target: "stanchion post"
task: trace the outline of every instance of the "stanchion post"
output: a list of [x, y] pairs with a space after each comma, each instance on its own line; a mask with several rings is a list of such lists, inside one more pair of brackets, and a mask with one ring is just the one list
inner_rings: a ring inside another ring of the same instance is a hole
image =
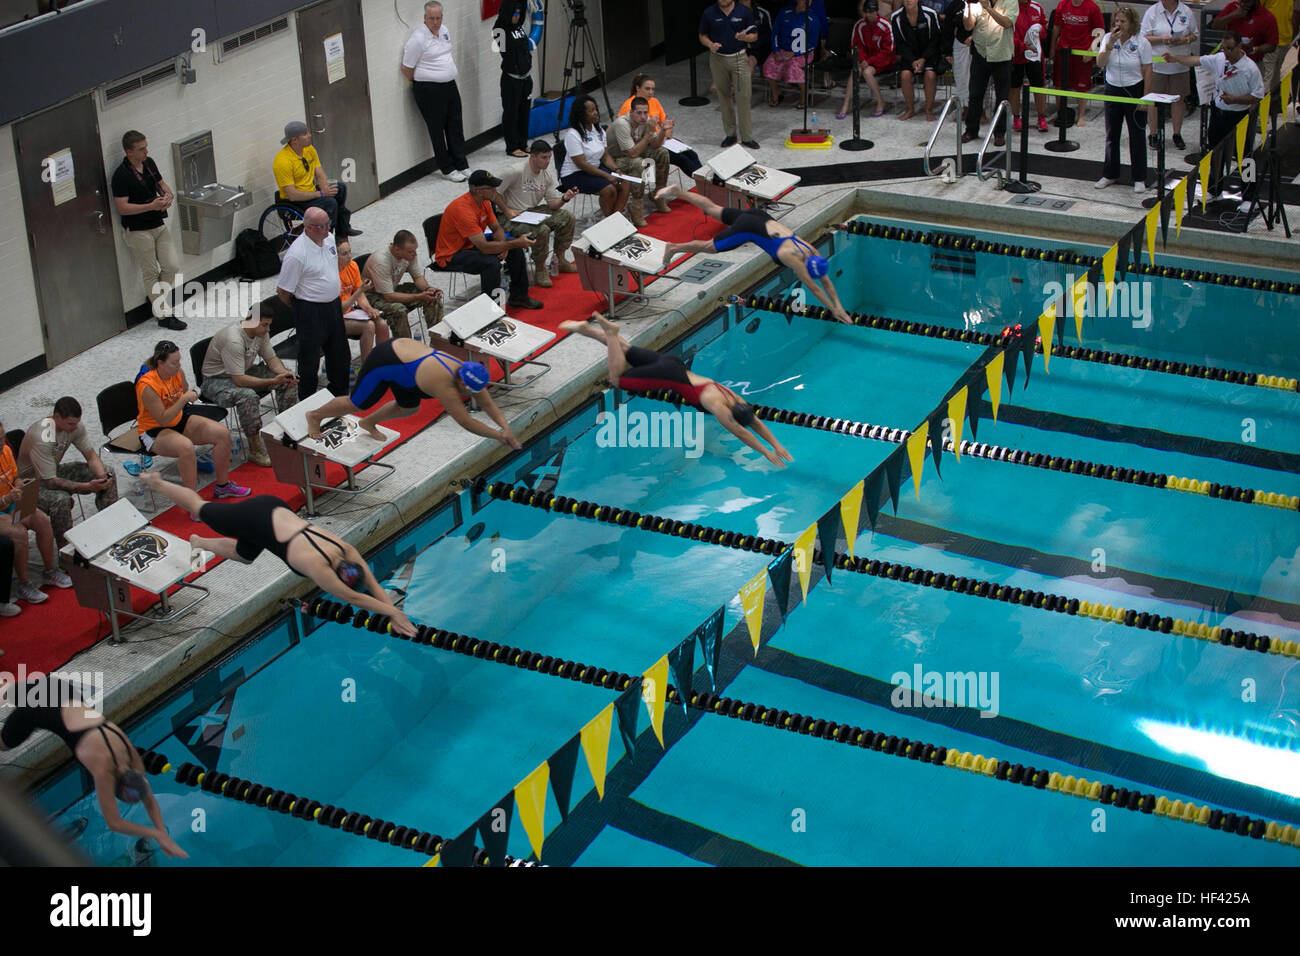
[[1148, 209], [1163, 202], [1165, 191], [1166, 168], [1165, 161], [1165, 130], [1164, 126], [1165, 114], [1168, 104], [1161, 102], [1155, 103], [1157, 114], [1157, 164], [1158, 174], [1157, 195], [1155, 199], [1147, 199], [1142, 202], [1143, 207]]
[[1209, 108], [1207, 104], [1201, 103], [1198, 108], [1199, 116], [1199, 136], [1200, 150], [1188, 154], [1183, 158], [1188, 165], [1196, 165], [1206, 153], [1206, 138], [1208, 130], [1208, 122]]
[[[859, 94], [861, 81], [856, 72], [858, 63], [854, 63], [848, 81], [852, 86], [852, 138], [840, 143], [840, 148], [849, 151], [862, 151], [870, 149], [874, 146], [874, 142], [860, 138], [860, 107]], [[851, 49], [850, 56], [854, 55]]]
[[1022, 82], [1020, 113], [1021, 133], [1019, 155], [1019, 174], [1016, 180], [1006, 182], [1003, 187], [1006, 191], [1020, 194], [1041, 190], [1041, 184], [1035, 181], [1029, 181], [1027, 177], [1029, 134], [1029, 118], [1030, 84], [1027, 75]]
[[689, 60], [690, 95], [677, 101], [680, 105], [693, 107], [707, 105], [709, 101], [707, 97], [698, 94], [697, 77], [696, 55], [692, 55]]
[[[1056, 124], [1058, 128], [1058, 139], [1044, 144], [1046, 150], [1054, 152], [1071, 152], [1080, 148], [1080, 144], [1066, 138], [1067, 125], [1065, 119], [1066, 102], [1071, 102], [1072, 98], [1057, 95], [1057, 109]], [[1064, 78], [1069, 76], [1068, 62], [1071, 51], [1065, 47], [1057, 50], [1058, 62], [1058, 68], [1057, 87], [1058, 93], [1064, 92]]]

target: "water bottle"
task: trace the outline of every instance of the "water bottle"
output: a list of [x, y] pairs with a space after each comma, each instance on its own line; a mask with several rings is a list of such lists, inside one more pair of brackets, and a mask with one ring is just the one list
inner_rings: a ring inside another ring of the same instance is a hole
[[558, 254], [552, 254], [548, 260], [548, 272], [550, 276], [555, 277], [558, 273], [558, 269], [559, 259]]
[[809, 118], [809, 125], [810, 129], [816, 129], [818, 125], [818, 118], [815, 106], [811, 111]]

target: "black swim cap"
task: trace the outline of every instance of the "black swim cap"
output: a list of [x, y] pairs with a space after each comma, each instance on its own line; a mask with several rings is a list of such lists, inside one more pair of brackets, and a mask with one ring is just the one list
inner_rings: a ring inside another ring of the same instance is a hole
[[336, 569], [336, 574], [343, 584], [354, 589], [365, 580], [364, 570], [361, 565], [351, 561], [340, 561]]
[[741, 401], [732, 406], [731, 413], [735, 421], [739, 424], [746, 427], [750, 426], [755, 418], [755, 414], [754, 407], [748, 403]]
[[118, 776], [115, 788], [116, 797], [123, 802], [136, 803], [141, 801], [148, 788], [147, 781], [143, 773], [134, 769], [129, 769]]

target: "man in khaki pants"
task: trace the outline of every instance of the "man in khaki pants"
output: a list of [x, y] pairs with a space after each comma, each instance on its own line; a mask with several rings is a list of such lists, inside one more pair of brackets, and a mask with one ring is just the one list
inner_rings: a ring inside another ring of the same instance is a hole
[[160, 327], [173, 330], [184, 330], [187, 325], [171, 315], [170, 294], [179, 268], [176, 250], [164, 220], [175, 195], [162, 177], [154, 161], [148, 157], [147, 138], [141, 133], [131, 129], [123, 135], [124, 160], [111, 177], [111, 192], [125, 231], [124, 242], [140, 270], [145, 290]]
[[750, 9], [731, 0], [719, 0], [703, 12], [699, 26], [699, 40], [710, 52], [710, 66], [714, 84], [719, 92], [725, 136], [721, 146], [728, 147], [737, 143], [737, 132], [745, 148], [758, 149], [759, 145], [753, 138], [750, 113], [751, 87], [751, 69], [745, 45], [758, 40], [757, 20]]

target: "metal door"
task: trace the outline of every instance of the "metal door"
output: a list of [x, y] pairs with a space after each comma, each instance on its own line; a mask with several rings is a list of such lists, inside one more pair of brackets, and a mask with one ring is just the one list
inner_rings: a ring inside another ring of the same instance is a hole
[[23, 209], [34, 274], [47, 363], [51, 367], [126, 329], [110, 205], [95, 107], [91, 96], [79, 98], [14, 124], [13, 131]]
[[347, 183], [349, 208], [354, 211], [379, 198], [362, 15], [359, 0], [329, 0], [297, 13], [297, 25], [306, 112], [304, 119], [312, 133], [312, 142], [330, 179]]

